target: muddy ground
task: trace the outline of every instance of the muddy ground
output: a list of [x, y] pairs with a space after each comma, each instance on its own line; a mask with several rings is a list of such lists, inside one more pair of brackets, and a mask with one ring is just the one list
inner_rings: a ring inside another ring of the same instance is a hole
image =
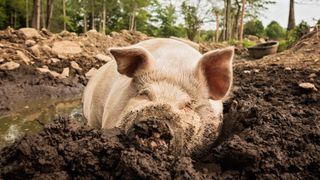
[[[35, 135], [28, 134], [13, 144], [4, 148], [0, 152], [0, 179], [68, 179], [72, 178], [81, 179], [109, 179], [113, 178], [132, 179], [318, 179], [320, 175], [320, 90], [319, 51], [319, 41], [314, 41], [318, 34], [313, 34], [310, 39], [304, 40], [305, 44], [297, 49], [295, 54], [289, 51], [257, 61], [236, 61], [234, 68], [234, 81], [233, 92], [224, 105], [224, 122], [221, 135], [210, 149], [205, 152], [197, 152], [191, 155], [187, 154], [177, 155], [173, 152], [153, 151], [147, 148], [141, 148], [140, 144], [132, 141], [132, 137], [126, 135], [118, 129], [105, 130], [93, 129], [83, 124], [81, 116], [72, 118], [60, 117], [54, 122], [45, 126], [43, 131]], [[308, 88], [300, 85], [303, 83], [311, 83], [315, 87]], [[302, 57], [297, 60], [292, 57]], [[283, 59], [283, 64], [279, 61]]]

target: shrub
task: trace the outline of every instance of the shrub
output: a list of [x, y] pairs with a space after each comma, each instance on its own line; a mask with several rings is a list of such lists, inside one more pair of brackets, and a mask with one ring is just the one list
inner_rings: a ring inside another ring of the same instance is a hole
[[256, 45], [256, 42], [252, 41], [251, 41], [248, 39], [244, 39], [242, 42], [243, 47], [247, 48], [252, 46]]
[[252, 20], [248, 22], [244, 25], [244, 35], [253, 35], [257, 36], [262, 37], [264, 33], [264, 27], [261, 21], [256, 19]]
[[266, 28], [265, 32], [267, 36], [271, 39], [277, 40], [285, 38], [285, 31], [278, 22], [274, 21], [272, 21]]

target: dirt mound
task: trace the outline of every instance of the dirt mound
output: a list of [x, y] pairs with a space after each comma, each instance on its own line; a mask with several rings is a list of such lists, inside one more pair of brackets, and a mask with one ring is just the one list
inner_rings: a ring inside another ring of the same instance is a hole
[[234, 91], [229, 100], [225, 103], [224, 122], [221, 135], [208, 152], [198, 152], [191, 156], [175, 156], [171, 153], [162, 153], [158, 151], [149, 151], [139, 148], [125, 135], [117, 129], [102, 131], [78, 123], [74, 120], [59, 119], [54, 123], [49, 125], [38, 135], [27, 135], [12, 145], [1, 150], [0, 177], [9, 179], [18, 177], [42, 179], [52, 177], [61, 179], [72, 178], [86, 178], [90, 179], [103, 178], [107, 179], [112, 178], [135, 179], [139, 178], [148, 179], [174, 179], [178, 178], [185, 179], [245, 179], [249, 178], [256, 179], [317, 179], [320, 175], [320, 128], [319, 124], [320, 106], [320, 94], [314, 89], [306, 89], [298, 85], [303, 82], [313, 83], [318, 90], [320, 86], [320, 73], [314, 70], [296, 69], [287, 70], [284, 66], [273, 65], [268, 67], [261, 67], [249, 68], [236, 66], [235, 71], [235, 78]]
[[82, 91], [88, 80], [96, 70], [111, 59], [107, 51], [108, 47], [119, 46], [127, 46], [148, 38], [146, 35], [138, 32], [129, 32], [124, 30], [118, 33], [114, 32], [111, 36], [102, 34], [92, 30], [84, 34], [79, 35], [65, 31], [58, 34], [53, 34], [44, 29], [39, 31], [29, 28], [23, 28], [19, 30], [9, 28], [0, 32], [0, 116], [7, 114], [29, 104], [31, 100], [34, 101], [40, 101], [44, 99], [59, 97], [78, 97]]
[[295, 44], [289, 49], [285, 51], [278, 54], [271, 55], [263, 57], [261, 60], [257, 60], [249, 62], [246, 60], [240, 61], [239, 64], [243, 66], [261, 66], [273, 64], [282, 64], [288, 67], [293, 67], [306, 68], [320, 70], [320, 28], [315, 28], [313, 31], [303, 37]]

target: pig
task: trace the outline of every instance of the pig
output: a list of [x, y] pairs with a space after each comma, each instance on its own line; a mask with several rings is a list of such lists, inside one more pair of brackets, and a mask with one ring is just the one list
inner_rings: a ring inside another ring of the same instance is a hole
[[158, 128], [158, 137], [163, 138], [168, 147], [174, 150], [184, 149], [186, 153], [200, 150], [214, 142], [219, 133], [222, 122], [223, 108], [223, 102], [229, 94], [232, 85], [233, 77], [232, 63], [234, 54], [234, 47], [229, 47], [208, 52], [202, 55], [199, 51], [187, 44], [177, 40], [165, 38], [153, 38], [128, 47], [112, 48], [108, 49], [113, 58], [113, 60], [102, 66], [89, 81], [84, 91], [83, 102], [84, 114], [90, 126], [108, 129], [118, 127], [128, 134], [137, 131], [136, 135], [142, 134], [146, 136]]

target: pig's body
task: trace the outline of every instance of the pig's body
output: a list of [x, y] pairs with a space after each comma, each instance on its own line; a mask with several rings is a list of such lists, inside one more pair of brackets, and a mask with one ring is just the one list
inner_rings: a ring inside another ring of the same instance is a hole
[[[141, 47], [148, 52], [142, 58], [153, 59], [143, 69], [147, 69], [152, 66], [151, 70], [141, 72], [134, 75], [129, 74], [125, 75], [120, 73], [119, 67], [123, 66], [118, 61], [114, 60], [102, 66], [90, 80], [84, 92], [84, 112], [85, 116], [88, 120], [89, 125], [101, 128], [107, 128], [122, 127], [127, 131], [137, 119], [142, 118], [138, 121], [146, 121], [149, 119], [166, 119], [166, 121], [173, 121], [167, 119], [175, 119], [174, 125], [170, 125], [170, 127], [179, 127], [180, 137], [186, 131], [191, 128], [194, 134], [185, 136], [200, 136], [198, 137], [188, 137], [187, 141], [201, 141], [203, 144], [203, 133], [208, 131], [212, 134], [210, 137], [216, 136], [221, 121], [222, 107], [221, 99], [213, 100], [209, 100], [208, 89], [207, 91], [206, 80], [194, 78], [194, 70], [202, 57], [200, 53], [185, 43], [170, 39], [158, 39], [147, 40], [130, 47], [130, 48]], [[186, 110], [186, 104], [192, 100], [196, 99], [198, 104]], [[143, 92], [139, 95], [141, 89], [146, 89], [153, 92], [146, 98]], [[185, 146], [190, 149], [200, 143], [193, 142], [191, 146]], [[124, 55], [119, 56], [115, 53], [116, 58], [121, 59]], [[164, 110], [164, 114], [156, 112]], [[149, 111], [144, 109], [155, 109]]]

